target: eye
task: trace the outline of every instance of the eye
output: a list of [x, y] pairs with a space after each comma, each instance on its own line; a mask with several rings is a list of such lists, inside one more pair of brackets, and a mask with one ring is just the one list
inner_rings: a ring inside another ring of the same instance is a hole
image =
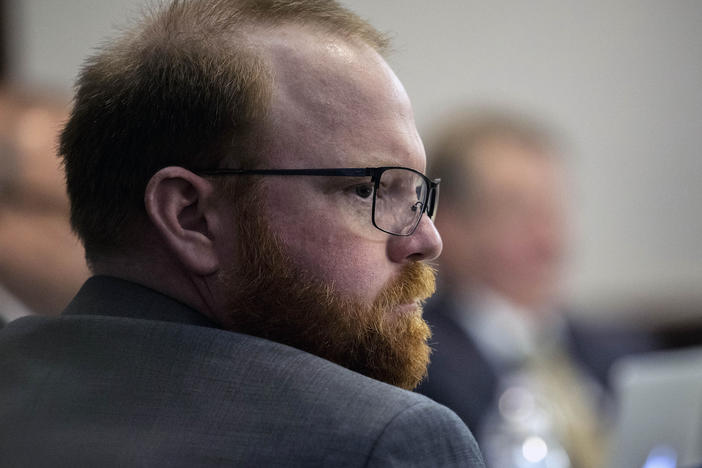
[[374, 187], [373, 184], [359, 184], [354, 186], [354, 190], [355, 194], [361, 198], [367, 199], [373, 195], [373, 191]]

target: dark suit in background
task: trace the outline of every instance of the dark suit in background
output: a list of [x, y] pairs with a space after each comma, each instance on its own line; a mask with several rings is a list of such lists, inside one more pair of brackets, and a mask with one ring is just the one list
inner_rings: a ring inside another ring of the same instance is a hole
[[478, 449], [470, 433], [451, 411], [421, 396], [366, 377], [308, 353], [275, 342], [218, 329], [203, 316], [171, 298], [136, 284], [108, 277], [92, 277], [60, 318], [33, 317], [17, 320], [0, 333], [0, 452], [3, 466], [38, 466], [50, 461], [51, 466], [414, 466], [482, 466]]
[[[520, 367], [520, 362], [496, 364], [458, 322], [457, 317], [472, 312], [460, 306], [453, 295], [440, 292], [426, 304], [424, 316], [433, 330], [432, 343], [433, 352], [427, 378], [420, 384], [417, 391], [454, 410], [468, 426], [478, 432], [483, 425], [485, 416], [495, 405], [501, 380], [509, 376]], [[568, 353], [568, 357], [580, 373], [590, 379], [603, 391], [599, 403], [606, 405], [608, 385], [607, 381], [609, 369], [616, 359], [628, 354], [654, 349], [654, 342], [649, 336], [628, 331], [593, 326], [566, 320], [560, 343]]]

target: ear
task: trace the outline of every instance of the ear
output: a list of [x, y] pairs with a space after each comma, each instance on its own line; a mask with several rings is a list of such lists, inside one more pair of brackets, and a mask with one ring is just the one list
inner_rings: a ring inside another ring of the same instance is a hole
[[210, 182], [183, 168], [173, 166], [161, 169], [150, 179], [145, 191], [145, 205], [148, 216], [162, 239], [169, 249], [186, 269], [195, 274], [202, 276], [210, 275], [219, 269], [219, 258], [214, 244], [216, 227], [220, 225], [219, 216], [214, 199], [214, 188]]

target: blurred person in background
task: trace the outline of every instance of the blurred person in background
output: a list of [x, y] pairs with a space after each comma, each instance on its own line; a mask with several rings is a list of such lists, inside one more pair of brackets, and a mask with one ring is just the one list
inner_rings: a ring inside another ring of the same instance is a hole
[[78, 240], [71, 232], [68, 216], [68, 200], [63, 179], [55, 153], [59, 129], [67, 115], [65, 107], [58, 98], [53, 98], [40, 93], [6, 85], [0, 85], [0, 326], [20, 316], [32, 313], [56, 315], [65, 307], [88, 275], [82, 248]]
[[439, 293], [425, 306], [425, 318], [433, 330], [433, 352], [428, 376], [417, 390], [454, 410], [477, 434], [488, 463], [495, 467], [540, 466], [591, 468], [601, 466], [604, 450], [603, 392], [610, 364], [625, 353], [647, 348], [648, 342], [613, 330], [602, 330], [576, 323], [564, 314], [561, 292], [563, 263], [568, 250], [568, 180], [558, 143], [548, 129], [523, 116], [499, 110], [486, 110], [456, 114], [427, 148], [432, 172], [442, 176], [441, 216], [436, 221], [445, 243], [439, 266]]
[[10, 466], [441, 466], [484, 467], [472, 433], [453, 412], [412, 390], [426, 373], [429, 329], [422, 318], [421, 302], [434, 292], [434, 270], [427, 264], [441, 253], [441, 240], [432, 220], [439, 182], [424, 176], [426, 160], [406, 91], [381, 55], [389, 46], [386, 36], [332, 0], [196, 0], [172, 2], [149, 14], [87, 61], [77, 84], [73, 111], [61, 135], [60, 153], [64, 163], [73, 227], [81, 238], [92, 274], [60, 317], [25, 317], [0, 330], [0, 454]]

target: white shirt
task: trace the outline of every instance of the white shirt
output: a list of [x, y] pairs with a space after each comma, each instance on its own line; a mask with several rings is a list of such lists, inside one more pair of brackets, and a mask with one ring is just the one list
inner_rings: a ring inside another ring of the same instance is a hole
[[555, 310], [532, 311], [516, 304], [500, 294], [484, 287], [479, 290], [472, 290], [459, 299], [459, 311], [454, 318], [459, 325], [474, 341], [480, 351], [493, 366], [502, 367], [522, 362], [534, 354], [540, 347], [560, 341], [563, 337], [566, 327], [564, 318]]

